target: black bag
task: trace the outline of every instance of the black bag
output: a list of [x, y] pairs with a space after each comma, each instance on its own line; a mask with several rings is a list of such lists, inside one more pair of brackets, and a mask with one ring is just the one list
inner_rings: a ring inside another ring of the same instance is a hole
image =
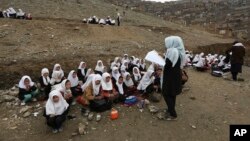
[[90, 105], [89, 106], [92, 111], [100, 112], [104, 112], [104, 111], [112, 109], [111, 108], [111, 104], [112, 106], [111, 102], [108, 101], [104, 99], [99, 99], [101, 100], [94, 100], [90, 101]]

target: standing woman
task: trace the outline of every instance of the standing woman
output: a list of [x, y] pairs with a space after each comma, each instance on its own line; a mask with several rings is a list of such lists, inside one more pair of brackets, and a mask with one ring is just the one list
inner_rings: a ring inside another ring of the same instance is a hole
[[185, 51], [183, 42], [181, 38], [177, 36], [171, 36], [166, 38], [165, 39], [165, 45], [167, 49], [166, 56], [165, 55], [166, 61], [165, 59], [166, 63], [164, 67], [163, 77], [162, 92], [164, 98], [167, 105], [168, 109], [167, 108], [166, 120], [176, 120], [177, 118], [177, 114], [175, 109], [176, 101], [176, 96], [180, 94], [182, 90], [181, 71], [185, 63]]
[[243, 44], [241, 43], [237, 43], [235, 44], [234, 44], [231, 50], [232, 51], [231, 62], [231, 69], [232, 77], [234, 81], [237, 81], [237, 77], [238, 73], [241, 73], [242, 71], [242, 66], [244, 62], [245, 50], [245, 48]]

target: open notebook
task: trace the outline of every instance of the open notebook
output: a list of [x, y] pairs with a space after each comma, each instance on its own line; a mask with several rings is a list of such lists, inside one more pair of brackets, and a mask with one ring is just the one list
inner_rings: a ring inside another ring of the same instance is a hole
[[153, 51], [148, 52], [145, 58], [145, 60], [152, 62], [159, 65], [163, 67], [164, 65], [165, 67], [165, 60], [159, 55], [157, 51], [153, 50]]

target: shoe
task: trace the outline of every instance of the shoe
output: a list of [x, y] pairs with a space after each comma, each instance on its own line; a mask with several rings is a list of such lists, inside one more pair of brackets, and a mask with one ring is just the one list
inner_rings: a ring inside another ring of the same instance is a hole
[[62, 126], [61, 128], [58, 129], [59, 132], [62, 132], [63, 130]]
[[66, 117], [70, 120], [75, 119], [77, 117], [74, 115], [69, 115]]
[[23, 100], [20, 105], [23, 106], [27, 105], [26, 104]]
[[32, 101], [35, 102], [38, 100], [35, 98], [33, 98]]
[[98, 123], [101, 119], [101, 116], [102, 115], [98, 114], [96, 116], [96, 120]]
[[167, 115], [165, 118], [165, 120], [170, 121], [176, 121], [177, 119], [177, 117], [172, 117], [174, 116]]
[[52, 131], [54, 134], [58, 133], [58, 130], [57, 129], [53, 129]]
[[74, 100], [71, 104], [72, 106], [76, 105], [76, 102]]

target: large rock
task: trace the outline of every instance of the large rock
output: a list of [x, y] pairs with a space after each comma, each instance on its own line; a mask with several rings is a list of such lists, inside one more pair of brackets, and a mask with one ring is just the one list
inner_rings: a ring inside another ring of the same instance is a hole
[[22, 108], [21, 108], [19, 112], [20, 113], [24, 113], [28, 111], [28, 110], [32, 108], [30, 106], [26, 106]]
[[15, 101], [16, 99], [16, 97], [9, 95], [2, 95], [0, 98], [1, 100], [0, 101], [9, 102]]
[[25, 118], [30, 116], [32, 114], [28, 111], [24, 113], [23, 116]]

